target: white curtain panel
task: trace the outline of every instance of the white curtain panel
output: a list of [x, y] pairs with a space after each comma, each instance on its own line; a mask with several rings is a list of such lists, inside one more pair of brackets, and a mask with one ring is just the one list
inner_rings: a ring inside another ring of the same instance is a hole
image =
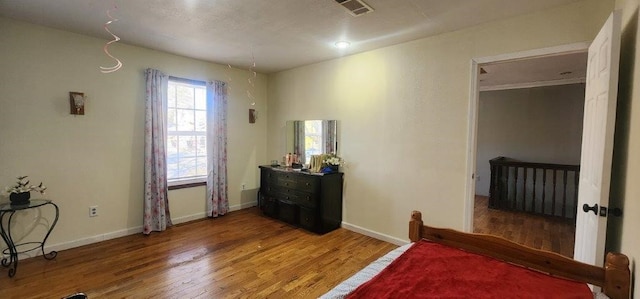
[[162, 231], [172, 225], [169, 211], [168, 198], [166, 154], [166, 127], [165, 120], [167, 97], [168, 76], [157, 70], [151, 69], [145, 70], [146, 85], [145, 108], [145, 131], [144, 182], [145, 186], [144, 199], [144, 210], [143, 233], [148, 234], [154, 231]]
[[227, 90], [226, 83], [219, 81], [207, 82], [207, 149], [208, 153], [207, 202], [207, 215], [210, 217], [215, 217], [226, 214], [229, 210], [227, 177]]

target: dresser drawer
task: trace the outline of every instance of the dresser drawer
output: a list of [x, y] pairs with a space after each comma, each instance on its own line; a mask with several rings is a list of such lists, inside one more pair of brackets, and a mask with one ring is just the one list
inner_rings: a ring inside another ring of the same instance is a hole
[[275, 217], [278, 215], [278, 204], [276, 199], [270, 196], [267, 196], [261, 195], [261, 207], [263, 211], [265, 214], [270, 216]]
[[315, 230], [316, 228], [316, 211], [312, 209], [308, 209], [306, 208], [300, 207], [299, 212], [299, 223], [301, 227], [311, 230]]
[[317, 194], [315, 193], [297, 192], [296, 194], [296, 198], [295, 202], [303, 206], [310, 208], [316, 208], [317, 204]]
[[316, 192], [317, 189], [319, 185], [319, 181], [316, 177], [310, 176], [301, 176], [296, 182], [296, 189], [301, 191], [308, 192]]
[[318, 179], [312, 176], [300, 174], [292, 173], [277, 173], [275, 180], [276, 185], [280, 187], [294, 189], [307, 192], [315, 192], [319, 184]]
[[276, 182], [276, 186], [280, 187], [281, 188], [296, 188], [297, 184], [298, 183], [294, 180], [289, 179], [287, 176], [283, 175], [279, 176], [278, 175]]
[[292, 203], [284, 201], [278, 201], [278, 210], [277, 208], [278, 218], [281, 220], [291, 224], [296, 224], [298, 219], [298, 206]]
[[297, 180], [298, 176], [296, 174], [288, 172], [276, 172], [275, 175], [274, 182], [277, 186], [285, 188], [295, 188], [297, 184]]
[[281, 190], [278, 188], [274, 187], [274, 185], [267, 185], [265, 186], [261, 186], [261, 191], [266, 195], [274, 196]]
[[260, 188], [260, 192], [265, 195], [275, 196], [277, 193], [278, 189], [276, 183], [275, 183], [277, 179], [277, 173], [273, 171], [265, 169], [261, 169], [261, 176], [260, 180], [261, 184]]
[[303, 192], [293, 189], [280, 188], [278, 195], [278, 198], [295, 203], [301, 205], [311, 208], [315, 208], [317, 205], [317, 193], [311, 193]]

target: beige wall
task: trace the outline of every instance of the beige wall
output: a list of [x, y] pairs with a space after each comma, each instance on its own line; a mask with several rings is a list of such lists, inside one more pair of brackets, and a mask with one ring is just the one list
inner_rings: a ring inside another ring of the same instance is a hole
[[[59, 249], [139, 231], [142, 224], [143, 191], [144, 69], [150, 67], [159, 69], [170, 75], [201, 80], [230, 80], [228, 127], [229, 198], [231, 207], [235, 209], [255, 203], [255, 191], [240, 192], [242, 182], [250, 190], [259, 186], [257, 165], [266, 160], [266, 116], [258, 118], [256, 124], [249, 124], [247, 113], [250, 101], [246, 97], [248, 71], [230, 70], [223, 66], [120, 43], [111, 46], [111, 52], [122, 60], [124, 67], [119, 71], [109, 74], [101, 74], [98, 67], [112, 65], [101, 50], [106, 40], [93, 38], [0, 18], [0, 148], [0, 186], [10, 185], [16, 176], [28, 175], [35, 181], [43, 181], [48, 187], [47, 197], [55, 201], [60, 208], [60, 221], [47, 244]], [[205, 217], [205, 187], [169, 191], [172, 218], [177, 222]], [[73, 116], [69, 114], [68, 91], [80, 91], [89, 96], [85, 116]], [[259, 75], [253, 93], [256, 97], [256, 109], [266, 115], [266, 76]], [[26, 215], [19, 218], [16, 234], [29, 230], [30, 218]], [[93, 205], [99, 206], [99, 217], [88, 218], [88, 208]], [[51, 217], [45, 214], [46, 221]]]
[[413, 209], [423, 210], [426, 222], [432, 225], [463, 229], [464, 218], [467, 155], [471, 146], [468, 142], [468, 128], [470, 67], [472, 58], [489, 56], [592, 40], [612, 9], [613, 1], [589, 0], [514, 18], [484, 24], [467, 29], [277, 73], [269, 76], [268, 159], [282, 157], [284, 141], [282, 129], [287, 119], [338, 119], [340, 126], [340, 154], [346, 159], [343, 220], [347, 226], [400, 242], [407, 239], [407, 219]]
[[580, 165], [580, 159], [585, 88], [585, 84], [566, 85], [519, 89], [480, 92], [478, 111], [476, 170], [475, 172], [476, 184], [475, 194], [488, 196], [490, 184], [490, 167], [489, 160], [502, 156], [529, 162]]
[[631, 260], [635, 286], [634, 293], [634, 298], [640, 298], [640, 280], [637, 269], [640, 256], [640, 238], [637, 231], [640, 226], [640, 186], [639, 182], [640, 174], [640, 123], [640, 57], [638, 50], [640, 46], [638, 39], [638, 12], [640, 1], [636, 0], [618, 0], [615, 7], [623, 10], [619, 94], [618, 103], [613, 168], [611, 200], [618, 203], [622, 208], [624, 213], [621, 219], [609, 218], [609, 229], [607, 239], [609, 249], [618, 250], [628, 255]]
[[[411, 209], [424, 211], [426, 223], [462, 229], [466, 174], [469, 93], [470, 59], [505, 53], [591, 40], [610, 12], [613, 0], [586, 0], [550, 10], [490, 23], [459, 31], [282, 72], [269, 77], [269, 110], [266, 109], [266, 78], [260, 74], [255, 92], [260, 117], [254, 126], [247, 123], [246, 71], [227, 70], [222, 66], [119, 43], [112, 47], [112, 52], [123, 60], [125, 68], [108, 75], [98, 73], [98, 67], [111, 65], [100, 50], [106, 41], [0, 18], [0, 180], [0, 187], [10, 184], [15, 176], [26, 174], [49, 185], [48, 195], [62, 208], [60, 221], [48, 244], [63, 248], [135, 231], [141, 227], [142, 191], [143, 68], [154, 67], [173, 75], [203, 80], [231, 80], [229, 115], [229, 189], [232, 208], [252, 203], [254, 192], [239, 192], [242, 182], [252, 189], [259, 185], [256, 165], [281, 157], [284, 152], [284, 123], [291, 119], [339, 119], [341, 153], [347, 160], [345, 187], [344, 220], [346, 224], [398, 240], [406, 240], [406, 221]], [[635, 264], [640, 255], [640, 240], [637, 236], [640, 208], [640, 156], [632, 154], [640, 151], [640, 70], [637, 50], [638, 0], [615, 0], [616, 7], [624, 9], [619, 123], [617, 129], [612, 192], [623, 199], [625, 217], [620, 225], [618, 241], [610, 245], [629, 255]], [[201, 217], [204, 213], [204, 187], [170, 191], [172, 217], [178, 221]], [[75, 117], [68, 114], [68, 91], [81, 91], [88, 94], [87, 115]], [[89, 218], [87, 208], [92, 205], [100, 206], [100, 217]], [[18, 218], [32, 224], [28, 216]]]

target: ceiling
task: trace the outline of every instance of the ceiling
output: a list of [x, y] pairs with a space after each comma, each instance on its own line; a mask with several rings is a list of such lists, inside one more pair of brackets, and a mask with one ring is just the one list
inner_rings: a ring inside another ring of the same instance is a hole
[[[246, 69], [255, 63], [255, 71], [270, 73], [383, 47], [479, 24], [574, 2], [579, 0], [363, 0], [375, 11], [356, 17], [352, 16], [346, 9], [333, 0], [123, 0], [116, 1], [95, 0], [0, 0], [0, 16], [11, 18], [109, 40], [111, 36], [102, 27], [109, 19], [106, 14], [111, 8], [111, 15], [119, 20], [108, 26], [120, 38], [122, 43], [155, 49], [194, 58]], [[337, 49], [334, 45], [339, 39], [352, 42], [348, 49]], [[114, 56], [118, 55], [117, 42], [110, 49]]]
[[524, 59], [513, 61], [481, 65], [481, 71], [478, 76], [479, 80], [480, 91], [498, 90], [556, 85], [574, 84], [586, 82], [586, 74], [588, 53], [586, 51], [575, 53], [539, 57], [528, 59]]

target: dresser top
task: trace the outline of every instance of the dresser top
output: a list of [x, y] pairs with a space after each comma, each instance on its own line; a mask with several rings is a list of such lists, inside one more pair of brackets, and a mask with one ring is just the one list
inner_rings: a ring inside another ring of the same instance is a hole
[[294, 169], [290, 167], [278, 166], [265, 165], [261, 165], [260, 168], [270, 169], [275, 171], [293, 173], [298, 173], [306, 175], [319, 176], [331, 175], [338, 174], [343, 174], [340, 172], [329, 173], [325, 173], [319, 172], [320, 173], [305, 171], [303, 171], [299, 169]]

